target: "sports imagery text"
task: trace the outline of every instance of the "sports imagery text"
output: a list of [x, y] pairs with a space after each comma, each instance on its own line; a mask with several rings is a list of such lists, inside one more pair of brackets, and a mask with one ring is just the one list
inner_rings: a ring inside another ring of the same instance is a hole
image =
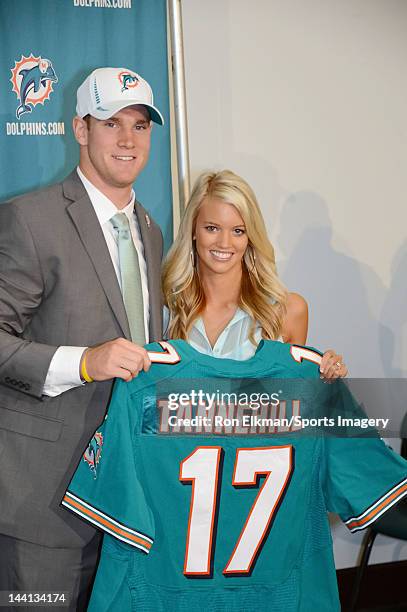
[[195, 435], [204, 434], [227, 435], [246, 435], [277, 434], [319, 429], [359, 430], [374, 429], [387, 429], [389, 418], [370, 418], [363, 416], [348, 417], [341, 415], [311, 417], [307, 410], [307, 416], [301, 415], [301, 399], [280, 399], [282, 391], [270, 393], [251, 393], [207, 392], [201, 389], [182, 393], [171, 393], [157, 401], [159, 424], [159, 432], [165, 434], [178, 434]]

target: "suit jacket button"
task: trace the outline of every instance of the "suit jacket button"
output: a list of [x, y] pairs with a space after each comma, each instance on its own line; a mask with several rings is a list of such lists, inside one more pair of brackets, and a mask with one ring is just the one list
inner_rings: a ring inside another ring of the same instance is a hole
[[5, 377], [5, 382], [8, 383], [12, 382], [11, 381], [10, 377], [8, 376]]
[[31, 385], [28, 383], [26, 383], [24, 387], [26, 390], [30, 390], [31, 389]]
[[23, 382], [22, 381], [18, 381], [18, 385], [20, 388], [24, 388], [25, 386]]
[[15, 386], [18, 384], [16, 379], [11, 379], [11, 384], [13, 384]]

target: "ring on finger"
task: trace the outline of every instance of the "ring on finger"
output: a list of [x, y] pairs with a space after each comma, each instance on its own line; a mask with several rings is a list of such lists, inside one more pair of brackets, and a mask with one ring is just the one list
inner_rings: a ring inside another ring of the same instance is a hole
[[335, 364], [336, 368], [340, 368], [341, 366], [341, 362], [339, 361], [338, 360]]

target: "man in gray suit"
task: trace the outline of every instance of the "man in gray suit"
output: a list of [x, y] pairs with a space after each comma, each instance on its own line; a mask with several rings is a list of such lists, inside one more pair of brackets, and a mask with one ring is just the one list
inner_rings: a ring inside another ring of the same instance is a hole
[[90, 437], [103, 419], [111, 392], [114, 377], [130, 380], [150, 364], [147, 353], [140, 345], [161, 338], [160, 266], [162, 251], [162, 236], [158, 227], [136, 200], [131, 186], [148, 161], [152, 122], [163, 124], [162, 115], [154, 105], [151, 87], [139, 75], [128, 69], [102, 68], [93, 71], [77, 91], [77, 115], [73, 121], [74, 134], [80, 147], [80, 165], [63, 182], [0, 205], [0, 590], [59, 593], [66, 590], [71, 601], [69, 609], [85, 609], [97, 557], [99, 534], [59, 505], [65, 489]]

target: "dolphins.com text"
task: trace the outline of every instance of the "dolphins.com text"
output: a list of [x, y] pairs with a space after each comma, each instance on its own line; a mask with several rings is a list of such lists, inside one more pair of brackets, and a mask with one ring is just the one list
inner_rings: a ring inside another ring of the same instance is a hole
[[101, 8], [131, 9], [131, 0], [73, 0], [74, 6], [78, 7]]
[[6, 134], [9, 136], [44, 136], [65, 135], [65, 126], [64, 122], [6, 122]]

